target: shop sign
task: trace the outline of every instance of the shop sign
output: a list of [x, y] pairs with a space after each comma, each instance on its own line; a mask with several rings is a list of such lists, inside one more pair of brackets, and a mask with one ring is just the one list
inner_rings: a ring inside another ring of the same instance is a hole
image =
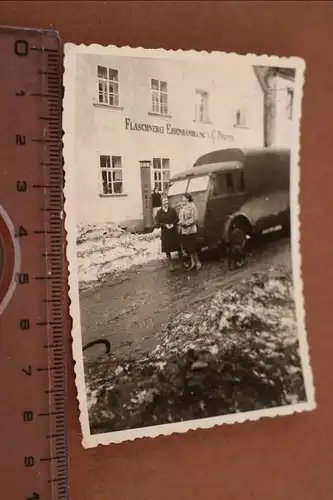
[[205, 131], [201, 131], [190, 129], [173, 127], [172, 124], [168, 123], [165, 125], [159, 125], [140, 123], [133, 121], [129, 118], [125, 118], [125, 126], [126, 130], [131, 131], [148, 132], [160, 134], [181, 136], [188, 137], [207, 139], [227, 141], [234, 141], [234, 136], [226, 134], [219, 130], [215, 129]]

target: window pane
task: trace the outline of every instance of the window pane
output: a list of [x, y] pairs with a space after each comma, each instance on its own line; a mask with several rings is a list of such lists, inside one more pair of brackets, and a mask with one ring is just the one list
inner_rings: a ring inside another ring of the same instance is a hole
[[110, 69], [109, 70], [109, 80], [118, 81], [118, 70]]
[[195, 103], [195, 117], [196, 121], [208, 121], [208, 93], [205, 91], [196, 90]]
[[188, 188], [188, 192], [191, 193], [195, 192], [204, 191], [206, 190], [208, 186], [209, 178], [208, 176], [199, 176], [201, 177], [197, 177], [190, 179], [190, 180]]
[[166, 104], [161, 104], [161, 108], [160, 113], [163, 115], [167, 115], [168, 113], [168, 108]]
[[105, 81], [101, 80], [100, 80], [98, 84], [99, 98], [99, 102], [106, 103], [107, 103], [107, 86]]
[[107, 182], [107, 173], [104, 169], [102, 172], [102, 180], [103, 184], [106, 184]]
[[163, 170], [162, 173], [163, 177], [163, 181], [168, 181], [170, 177], [170, 171], [168, 170]]
[[97, 74], [99, 78], [102, 78], [107, 79], [107, 68], [102, 66], [97, 66]]
[[99, 102], [103, 103], [104, 101], [104, 97], [103, 86], [99, 81], [98, 88], [98, 92]]
[[168, 158], [163, 158], [162, 160], [162, 164], [163, 168], [168, 169], [170, 168], [170, 159]]
[[161, 104], [167, 104], [168, 100], [168, 95], [163, 93], [162, 93], [161, 92], [160, 97]]
[[244, 111], [239, 109], [239, 110], [236, 111], [236, 125], [241, 126], [245, 126], [246, 124], [246, 116], [244, 112]]
[[113, 192], [119, 194], [120, 194], [124, 191], [123, 190], [122, 182], [115, 182], [113, 185]]
[[155, 90], [159, 90], [159, 81], [155, 79], [152, 79], [151, 82], [151, 88]]
[[100, 156], [100, 167], [103, 168], [110, 168], [110, 157], [108, 156]]
[[119, 156], [113, 156], [112, 159], [112, 165], [114, 169], [120, 169], [122, 168], [121, 161], [121, 157]]
[[228, 192], [232, 192], [234, 191], [233, 178], [232, 173], [228, 173], [226, 174], [226, 178], [227, 188]]
[[153, 106], [152, 109], [153, 113], [159, 113], [159, 103], [153, 102]]
[[235, 172], [235, 183], [237, 192], [244, 192], [245, 190], [244, 173], [242, 172]]
[[213, 195], [216, 196], [217, 196], [228, 193], [227, 192], [226, 178], [225, 174], [218, 174], [214, 180], [214, 184]]
[[288, 118], [291, 119], [292, 119], [293, 111], [293, 91], [290, 89], [288, 89], [287, 99], [287, 106]]
[[156, 113], [160, 112], [159, 111], [159, 97], [157, 92], [155, 91], [153, 91], [152, 94], [152, 111]]
[[121, 183], [122, 179], [122, 171], [120, 170], [113, 170], [113, 175], [112, 175], [114, 183], [115, 182], [120, 181]]
[[110, 194], [112, 191], [112, 187], [110, 181], [111, 181], [110, 174], [112, 172], [104, 170], [103, 169], [102, 173], [103, 194]]
[[161, 81], [160, 84], [160, 88], [161, 92], [167, 92], [167, 82], [165, 82]]
[[109, 94], [109, 103], [111, 106], [115, 106], [118, 107], [119, 105], [119, 98], [117, 94]]
[[156, 169], [161, 169], [161, 159], [159, 158], [153, 158], [153, 168]]
[[182, 180], [174, 182], [170, 187], [168, 193], [168, 195], [172, 196], [173, 195], [183, 194], [185, 193], [188, 182], [187, 178], [186, 180]]
[[118, 84], [119, 83], [110, 83], [109, 86], [109, 93], [112, 94], [118, 94], [118, 89], [119, 91]]

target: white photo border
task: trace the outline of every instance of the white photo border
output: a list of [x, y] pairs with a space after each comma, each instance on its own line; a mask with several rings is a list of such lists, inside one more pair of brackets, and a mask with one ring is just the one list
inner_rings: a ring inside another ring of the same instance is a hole
[[[70, 315], [72, 319], [72, 351], [75, 364], [74, 368], [82, 434], [82, 446], [88, 448], [147, 437], [164, 436], [202, 428], [210, 428], [218, 425], [240, 423], [247, 421], [254, 421], [264, 417], [273, 417], [314, 410], [316, 408], [315, 395], [305, 324], [305, 313], [302, 274], [302, 263], [300, 243], [300, 205], [299, 201], [300, 189], [300, 131], [305, 66], [305, 61], [297, 57], [282, 57], [250, 54], [240, 55], [235, 53], [154, 49], [93, 45], [86, 46], [67, 43], [65, 46], [64, 73], [63, 129], [65, 186], [64, 193], [65, 228], [67, 233], [67, 257], [69, 269], [69, 281]], [[181, 422], [93, 435], [90, 432], [86, 394], [81, 332], [76, 241], [77, 230], [76, 219], [76, 193], [74, 151], [76, 101], [75, 94], [76, 70], [76, 57], [81, 54], [120, 56], [165, 59], [183, 59], [197, 61], [210, 59], [217, 62], [232, 58], [249, 62], [253, 65], [292, 68], [296, 70], [294, 93], [294, 117], [292, 127], [291, 165], [290, 172], [291, 241], [291, 254], [298, 336], [307, 402], [287, 406]]]

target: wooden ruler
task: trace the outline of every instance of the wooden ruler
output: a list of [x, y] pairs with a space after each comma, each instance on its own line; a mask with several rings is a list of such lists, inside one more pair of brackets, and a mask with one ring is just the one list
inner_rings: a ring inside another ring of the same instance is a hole
[[61, 103], [62, 99], [62, 45], [56, 32], [20, 29], [0, 27], [0, 117], [1, 123], [0, 146], [0, 391], [1, 398], [0, 411], [1, 452], [0, 457], [1, 485], [1, 498], [13, 500], [54, 500], [67, 499], [66, 388], [64, 314], [64, 296], [66, 289], [64, 274], [64, 255]]

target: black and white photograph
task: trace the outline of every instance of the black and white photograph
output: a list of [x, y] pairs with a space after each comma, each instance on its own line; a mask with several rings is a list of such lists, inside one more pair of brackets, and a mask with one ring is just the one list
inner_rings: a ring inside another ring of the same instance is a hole
[[73, 348], [83, 444], [87, 447], [228, 424], [307, 411], [316, 408], [307, 340], [301, 272], [300, 222], [301, 118], [305, 62], [298, 58], [152, 49], [67, 45], [65, 50], [64, 109], [65, 221], [67, 233]]

